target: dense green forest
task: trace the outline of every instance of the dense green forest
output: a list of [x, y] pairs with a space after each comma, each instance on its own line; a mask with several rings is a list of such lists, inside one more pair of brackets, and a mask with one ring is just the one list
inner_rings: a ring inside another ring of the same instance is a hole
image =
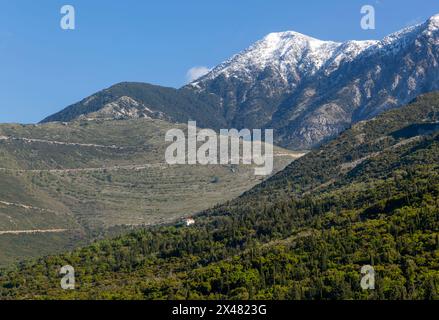
[[[389, 112], [369, 121], [356, 124], [339, 137], [295, 162], [277, 175], [233, 201], [201, 213], [194, 226], [170, 225], [147, 229], [114, 239], [101, 241], [80, 250], [23, 263], [0, 273], [0, 298], [5, 299], [366, 299], [439, 299], [439, 134], [437, 126], [439, 119], [439, 93], [421, 96], [409, 106]], [[76, 290], [65, 291], [60, 288], [60, 268], [66, 264], [74, 266], [76, 273]], [[375, 290], [364, 290], [360, 287], [361, 267], [372, 264], [376, 273]]]

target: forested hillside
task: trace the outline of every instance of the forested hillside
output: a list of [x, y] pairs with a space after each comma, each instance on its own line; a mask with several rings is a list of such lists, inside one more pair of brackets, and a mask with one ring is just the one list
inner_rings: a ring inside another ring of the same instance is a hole
[[[439, 134], [437, 124], [439, 120], [439, 93], [433, 93], [419, 98], [407, 107], [386, 113], [373, 120], [359, 123], [334, 140], [293, 163], [288, 168], [236, 200], [202, 213], [197, 217], [195, 226], [189, 227], [178, 225], [155, 227], [111, 240], [102, 241], [74, 252], [20, 264], [13, 270], [4, 270], [0, 276], [0, 298], [15, 298], [51, 299], [58, 298], [101, 299], [119, 298], [156, 299], [439, 299]], [[76, 291], [61, 291], [59, 269], [68, 263], [76, 269]], [[365, 291], [360, 288], [361, 266], [373, 265], [376, 273], [376, 290]]]

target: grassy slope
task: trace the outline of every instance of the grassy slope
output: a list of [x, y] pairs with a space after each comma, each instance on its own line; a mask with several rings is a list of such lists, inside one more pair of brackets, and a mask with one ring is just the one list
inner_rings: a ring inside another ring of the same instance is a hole
[[[287, 169], [234, 201], [207, 211], [199, 216], [195, 228], [185, 228], [177, 226], [152, 228], [112, 240], [101, 241], [89, 247], [66, 254], [47, 258], [19, 266], [17, 270], [3, 274], [0, 280], [3, 284], [2, 298], [73, 298], [200, 299], [217, 298], [228, 299], [431, 299], [439, 297], [439, 136], [437, 131], [413, 130], [413, 125], [422, 128], [424, 124], [438, 122], [439, 93], [422, 97], [409, 107], [387, 113], [374, 120], [358, 124], [335, 140], [290, 165]], [[59, 289], [58, 269], [65, 264], [72, 264], [76, 269], [78, 290], [66, 292]], [[360, 268], [366, 264], [373, 264], [377, 273], [376, 291], [363, 291], [360, 287]], [[410, 126], [411, 135], [394, 134]]]
[[[232, 170], [231, 166], [168, 166], [164, 160], [166, 145], [164, 138], [168, 129], [181, 126], [162, 121], [141, 119], [125, 121], [109, 121], [73, 122], [68, 124], [52, 123], [41, 125], [0, 125], [0, 249], [0, 264], [9, 263], [16, 259], [39, 256], [70, 248], [75, 244], [82, 244], [101, 230], [121, 225], [131, 226], [164, 223], [186, 216], [233, 198], [260, 182], [260, 178], [255, 176], [251, 166], [239, 166]], [[6, 235], [1, 231], [47, 230], [64, 229], [69, 230], [60, 234]], [[294, 158], [287, 155], [276, 157], [276, 171], [283, 168]], [[35, 239], [34, 245], [30, 246], [31, 241], [26, 239]], [[275, 149], [281, 153], [289, 154], [281, 149]], [[37, 245], [46, 242], [51, 245]]]

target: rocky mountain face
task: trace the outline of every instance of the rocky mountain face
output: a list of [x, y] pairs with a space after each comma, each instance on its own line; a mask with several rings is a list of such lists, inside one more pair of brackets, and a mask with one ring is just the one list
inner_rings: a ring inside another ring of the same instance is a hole
[[[246, 50], [215, 68], [208, 74], [179, 90], [143, 84], [124, 83], [103, 91], [44, 120], [49, 121], [67, 121], [105, 109], [114, 110], [106, 114], [127, 117], [132, 115], [164, 118], [177, 122], [184, 122], [190, 119], [198, 121], [200, 126], [215, 128], [275, 128], [275, 139], [277, 144], [294, 149], [310, 148], [338, 134], [356, 122], [374, 117], [384, 111], [406, 104], [421, 94], [439, 89], [439, 50], [439, 14], [422, 24], [404, 29], [389, 36], [380, 41], [349, 41], [342, 43], [318, 40], [295, 32], [286, 32], [270, 34]], [[125, 102], [130, 97], [131, 112], [120, 112], [121, 97]], [[115, 109], [108, 105], [117, 104]]]
[[126, 96], [122, 96], [116, 100], [107, 104], [101, 109], [98, 110], [98, 111], [83, 115], [78, 118], [80, 120], [85, 119], [116, 119], [121, 120], [145, 118], [154, 119], [167, 119], [166, 115], [162, 112], [154, 111], [147, 107], [143, 104], [131, 98]]
[[307, 148], [315, 145], [349, 127], [352, 123], [371, 118], [386, 110], [401, 106], [423, 93], [439, 89], [438, 47], [439, 43], [439, 15], [431, 18], [423, 24], [408, 28], [388, 36], [380, 41], [350, 41], [343, 43], [321, 41], [293, 32], [275, 33], [269, 35], [248, 49], [222, 64], [205, 76], [190, 85], [196, 91], [213, 93], [221, 98], [221, 109], [228, 122], [237, 127], [270, 127], [275, 129], [277, 142], [292, 148]]
[[311, 95], [312, 90], [306, 90], [303, 85], [310, 79], [322, 74], [329, 75], [338, 68], [344, 62], [352, 60], [373, 43], [368, 41], [364, 42], [351, 42], [344, 44], [322, 41], [294, 32], [272, 33], [245, 51], [219, 66], [206, 76], [190, 85], [194, 89], [201, 92], [208, 91], [221, 97], [223, 111], [227, 120], [239, 127], [259, 127], [268, 125], [278, 110], [283, 101], [293, 94], [300, 94], [304, 89], [307, 96]]
[[196, 120], [202, 126], [216, 129], [226, 127], [219, 109], [219, 98], [208, 93], [196, 93], [190, 90], [184, 88], [180, 89], [169, 88], [143, 83], [135, 83], [123, 82], [96, 93], [75, 104], [71, 105], [57, 113], [48, 117], [42, 121], [42, 123], [53, 122], [68, 122], [74, 120], [100, 118], [126, 119], [139, 118], [149, 118], [166, 120], [176, 122], [184, 123], [190, 120]]

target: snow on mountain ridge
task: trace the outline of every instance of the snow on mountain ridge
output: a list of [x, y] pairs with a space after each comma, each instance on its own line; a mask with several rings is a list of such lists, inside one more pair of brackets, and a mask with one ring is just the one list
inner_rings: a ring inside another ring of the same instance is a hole
[[219, 98], [219, 107], [223, 116], [231, 126], [240, 128], [261, 127], [273, 128], [277, 130], [277, 140], [285, 146], [296, 148], [301, 147], [307, 148], [337, 134], [353, 123], [373, 117], [387, 110], [399, 107], [423, 93], [439, 90], [439, 15], [435, 15], [423, 23], [403, 29], [387, 36], [380, 40], [336, 42], [319, 40], [293, 31], [270, 34], [222, 64], [205, 76], [192, 84], [193, 91], [209, 93]]
[[232, 58], [226, 61], [215, 68], [208, 74], [192, 83], [191, 86], [198, 87], [199, 81], [210, 80], [222, 75], [227, 78], [231, 77], [250, 78], [255, 71], [263, 71], [267, 66], [279, 71], [281, 77], [287, 80], [292, 70], [296, 70], [299, 76], [310, 75], [314, 74], [322, 68], [329, 65], [332, 69], [338, 65], [342, 60], [352, 60], [359, 54], [368, 48], [378, 43], [378, 41], [348, 41], [343, 43], [330, 41], [324, 41], [293, 31], [285, 31], [287, 32], [271, 33], [242, 52], [233, 56]]
[[333, 71], [339, 67], [343, 62], [349, 62], [354, 60], [358, 56], [365, 51], [377, 45], [378, 41], [373, 40], [369, 40], [361, 41], [352, 40], [340, 44], [340, 45], [330, 58], [326, 62], [324, 67], [324, 71], [325, 75], [329, 75]]
[[432, 33], [439, 32], [439, 13], [429, 18], [426, 22], [405, 28], [389, 35], [381, 40], [350, 41], [342, 42], [324, 41], [293, 31], [288, 31], [268, 34], [262, 40], [258, 41], [245, 50], [219, 65], [206, 75], [190, 84], [196, 88], [202, 88], [201, 82], [212, 80], [220, 76], [227, 78], [235, 77], [244, 80], [251, 80], [256, 72], [262, 72], [268, 67], [278, 71], [280, 78], [287, 82], [289, 78], [297, 79], [306, 76], [314, 75], [317, 71], [323, 71], [323, 74], [328, 75], [337, 68], [343, 62], [353, 61], [356, 57], [363, 53], [372, 54], [377, 51], [383, 51], [382, 54], [393, 54], [407, 45], [421, 33], [430, 37]]

